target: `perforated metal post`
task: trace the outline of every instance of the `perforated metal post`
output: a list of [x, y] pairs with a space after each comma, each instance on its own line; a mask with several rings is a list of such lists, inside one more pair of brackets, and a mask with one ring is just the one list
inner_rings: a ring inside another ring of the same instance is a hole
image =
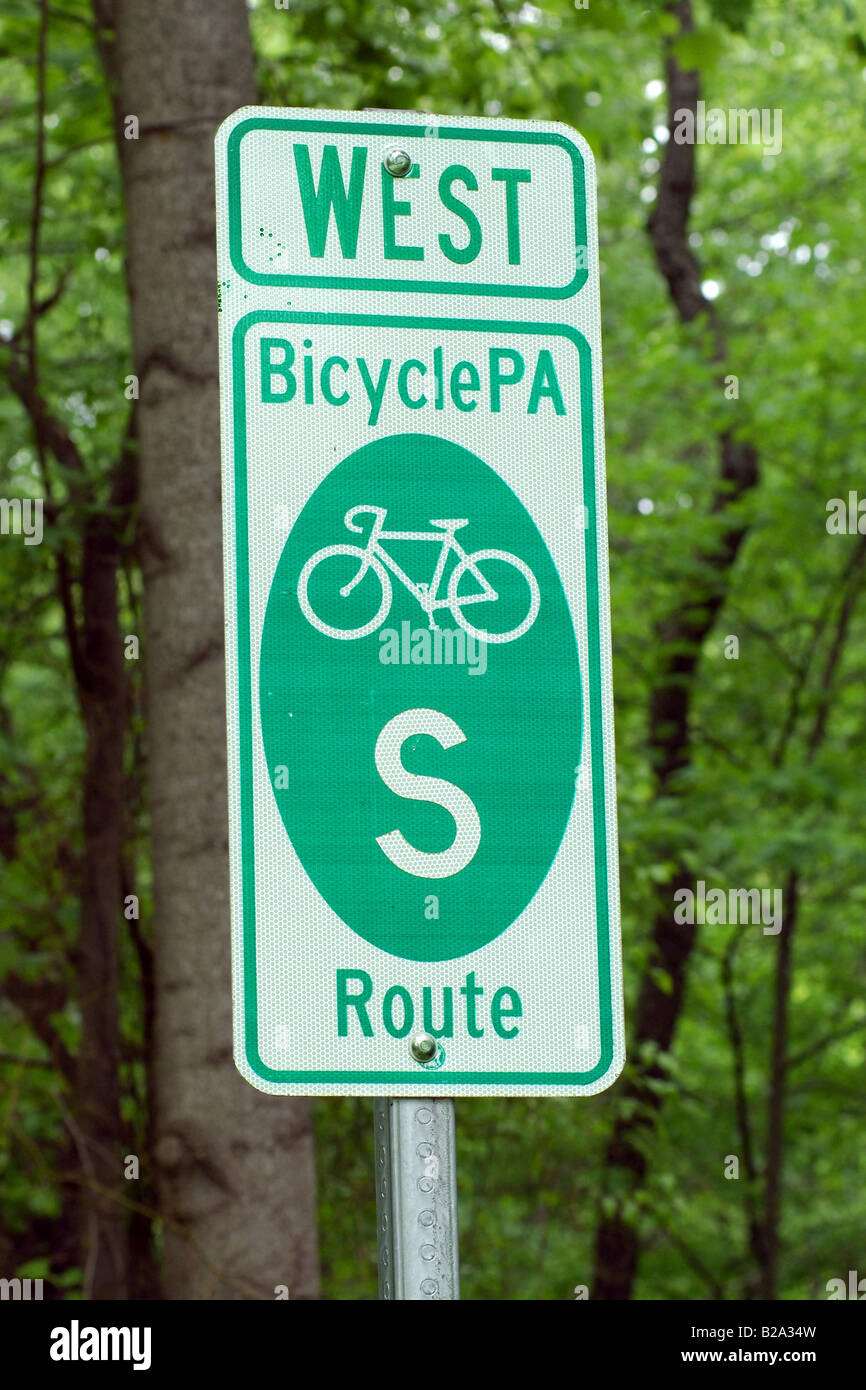
[[374, 1101], [375, 1159], [380, 1300], [434, 1301], [459, 1299], [459, 1278], [454, 1105], [450, 1100], [389, 1099]]

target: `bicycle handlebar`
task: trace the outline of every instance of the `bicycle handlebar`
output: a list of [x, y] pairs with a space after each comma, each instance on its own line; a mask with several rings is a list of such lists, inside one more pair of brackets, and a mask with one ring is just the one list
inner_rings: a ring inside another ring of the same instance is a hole
[[380, 523], [383, 523], [388, 509], [366, 505], [352, 507], [346, 514], [344, 520], [346, 527], [354, 532], [359, 533], [365, 530], [363, 526], [353, 524], [353, 518], [357, 515], [363, 513], [371, 513], [379, 518]]

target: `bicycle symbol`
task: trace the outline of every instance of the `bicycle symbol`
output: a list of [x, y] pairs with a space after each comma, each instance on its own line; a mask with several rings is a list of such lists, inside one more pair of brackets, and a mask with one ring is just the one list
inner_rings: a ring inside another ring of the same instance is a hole
[[[468, 554], [456, 538], [456, 531], [468, 524], [468, 519], [431, 519], [430, 525], [438, 529], [428, 532], [384, 531], [387, 508], [357, 505], [346, 513], [344, 520], [348, 530], [361, 534], [365, 527], [354, 523], [359, 514], [372, 514], [375, 519], [365, 547], [348, 544], [326, 546], [313, 554], [303, 567], [298, 581], [298, 599], [305, 617], [321, 633], [336, 639], [358, 639], [373, 632], [386, 620], [392, 601], [392, 587], [388, 571], [392, 572], [416, 599], [427, 616], [430, 630], [439, 630], [434, 615], [439, 609], [448, 608], [457, 624], [470, 636], [488, 643], [511, 642], [526, 633], [539, 612], [540, 597], [538, 584], [530, 568], [515, 555], [496, 549], [481, 549]], [[346, 598], [371, 569], [381, 584], [382, 595], [378, 610], [370, 621], [357, 628], [339, 628], [326, 623], [313, 610], [307, 593], [313, 571], [335, 556], [356, 558], [360, 563], [355, 577], [338, 590]], [[519, 626], [504, 632], [489, 632], [470, 623], [462, 611], [466, 605], [496, 601], [499, 595], [478, 567], [486, 560], [496, 560], [511, 566], [524, 576], [529, 589], [529, 609]], [[386, 550], [382, 541], [435, 541], [441, 548], [430, 583], [414, 583]], [[448, 556], [453, 551], [457, 561], [448, 582], [447, 597], [439, 597], [438, 593]], [[458, 593], [460, 581], [467, 572], [481, 586], [481, 592], [464, 595]]]

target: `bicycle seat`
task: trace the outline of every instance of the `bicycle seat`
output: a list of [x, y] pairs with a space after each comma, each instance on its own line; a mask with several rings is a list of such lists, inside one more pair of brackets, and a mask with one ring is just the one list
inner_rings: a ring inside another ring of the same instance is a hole
[[461, 519], [430, 519], [430, 525], [436, 527], [454, 531], [469, 524], [468, 519], [463, 518]]

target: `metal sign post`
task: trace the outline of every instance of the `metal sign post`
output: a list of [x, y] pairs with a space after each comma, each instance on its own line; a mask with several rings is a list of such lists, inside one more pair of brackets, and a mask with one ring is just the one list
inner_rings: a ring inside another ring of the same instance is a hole
[[415, 1099], [376, 1099], [374, 1106], [379, 1283], [380, 1300], [430, 1301], [459, 1299], [459, 1277], [454, 1106], [451, 1100]]

